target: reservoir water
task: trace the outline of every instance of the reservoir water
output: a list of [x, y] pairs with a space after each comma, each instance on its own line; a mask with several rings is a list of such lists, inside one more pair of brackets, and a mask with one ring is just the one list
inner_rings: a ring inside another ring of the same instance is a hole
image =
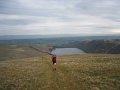
[[57, 48], [55, 49], [50, 53], [58, 55], [63, 55], [76, 54], [84, 54], [86, 53], [82, 50], [77, 48]]

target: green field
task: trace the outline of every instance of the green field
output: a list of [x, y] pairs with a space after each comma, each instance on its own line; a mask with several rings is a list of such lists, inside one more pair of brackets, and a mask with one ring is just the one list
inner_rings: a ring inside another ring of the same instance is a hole
[[36, 57], [21, 59], [14, 59], [10, 60], [0, 61], [0, 90], [120, 90], [120, 55], [118, 54], [82, 54], [80, 55], [72, 55], [58, 56], [57, 61], [58, 59], [57, 66], [57, 70], [55, 71], [52, 70], [51, 59], [51, 57], [49, 56], [43, 55], [43, 57]]
[[47, 45], [37, 44], [28, 45], [28, 44], [23, 45], [25, 44], [14, 44], [12, 45], [0, 45], [0, 61], [2, 61], [16, 59], [30, 58], [31, 56], [31, 58], [34, 57], [41, 56], [42, 54], [42, 53], [35, 50], [35, 49], [29, 47], [32, 46], [38, 48], [43, 51], [49, 51], [50, 48], [52, 48]]

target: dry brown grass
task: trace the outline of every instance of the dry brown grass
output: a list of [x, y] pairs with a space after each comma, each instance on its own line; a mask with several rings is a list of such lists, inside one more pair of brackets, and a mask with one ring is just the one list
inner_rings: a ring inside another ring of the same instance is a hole
[[6, 61], [0, 61], [0, 90], [120, 90], [120, 56], [118, 55], [112, 54], [114, 55], [106, 54], [85, 54], [83, 55], [74, 55], [58, 56], [57, 70], [55, 71], [52, 70], [50, 58], [49, 56], [44, 56], [43, 58], [39, 57], [23, 59]]

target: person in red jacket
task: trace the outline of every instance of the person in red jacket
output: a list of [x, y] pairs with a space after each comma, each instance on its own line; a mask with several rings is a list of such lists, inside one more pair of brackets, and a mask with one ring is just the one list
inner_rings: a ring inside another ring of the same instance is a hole
[[54, 55], [53, 53], [52, 58], [53, 70], [56, 70], [56, 60], [57, 58], [55, 54]]

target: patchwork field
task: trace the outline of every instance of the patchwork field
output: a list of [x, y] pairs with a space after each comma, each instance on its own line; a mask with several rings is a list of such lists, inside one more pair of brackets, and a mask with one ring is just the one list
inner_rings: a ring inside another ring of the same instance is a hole
[[118, 54], [82, 54], [80, 55], [72, 55], [58, 56], [57, 59], [57, 70], [55, 71], [52, 70], [51, 57], [49, 56], [44, 55], [40, 57], [34, 57], [22, 59], [15, 59], [0, 61], [0, 90], [120, 90], [120, 55]]

